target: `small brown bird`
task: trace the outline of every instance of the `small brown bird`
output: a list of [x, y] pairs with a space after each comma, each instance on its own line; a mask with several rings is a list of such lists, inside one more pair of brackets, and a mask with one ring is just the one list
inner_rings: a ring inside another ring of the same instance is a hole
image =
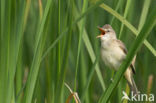
[[[99, 27], [99, 29], [101, 32], [101, 34], [96, 38], [101, 38], [101, 53], [102, 59], [106, 65], [107, 66], [110, 68], [115, 70], [116, 71], [118, 70], [121, 64], [126, 57], [127, 51], [126, 47], [125, 46], [122, 41], [118, 40], [116, 36], [116, 34], [112, 27], [108, 24], [104, 25], [103, 27]], [[135, 82], [133, 78], [133, 74], [135, 74], [135, 69], [134, 65], [136, 57], [136, 55], [133, 59], [132, 63], [131, 64], [127, 69], [124, 74], [125, 77], [128, 83], [131, 90], [135, 94], [139, 93], [138, 92]]]

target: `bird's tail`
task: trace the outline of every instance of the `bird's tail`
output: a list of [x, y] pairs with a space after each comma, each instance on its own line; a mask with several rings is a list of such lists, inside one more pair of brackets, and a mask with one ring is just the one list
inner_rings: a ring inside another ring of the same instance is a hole
[[127, 69], [125, 73], [125, 77], [127, 80], [129, 86], [131, 90], [131, 92], [132, 90], [134, 94], [138, 94], [138, 90], [136, 86], [135, 82], [133, 78], [133, 76], [130, 69]]
[[131, 92], [132, 90], [134, 94], [138, 94], [138, 90], [134, 80], [132, 76], [131, 78], [131, 82], [128, 81], [128, 85], [129, 85]]

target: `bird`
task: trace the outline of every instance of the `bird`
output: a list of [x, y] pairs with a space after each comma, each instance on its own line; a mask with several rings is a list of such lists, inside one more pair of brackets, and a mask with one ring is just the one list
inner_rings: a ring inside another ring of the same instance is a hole
[[[115, 70], [117, 72], [120, 66], [125, 59], [127, 54], [127, 50], [123, 42], [118, 39], [117, 40], [116, 34], [112, 27], [110, 26], [112, 25], [106, 24], [102, 27], [98, 27], [99, 31], [100, 29], [101, 34], [96, 37], [101, 39], [101, 57], [105, 64], [105, 65], [111, 69]], [[131, 91], [135, 94], [138, 94], [138, 90], [134, 80], [133, 75], [136, 73], [134, 63], [135, 65], [135, 61], [136, 57], [135, 55], [134, 57], [131, 64], [130, 65], [126, 70], [124, 74], [124, 76], [127, 81]]]

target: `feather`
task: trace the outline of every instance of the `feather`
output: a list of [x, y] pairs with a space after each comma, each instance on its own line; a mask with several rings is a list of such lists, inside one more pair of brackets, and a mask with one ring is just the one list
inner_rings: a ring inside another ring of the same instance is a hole
[[[122, 49], [125, 54], [127, 54], [128, 53], [126, 48], [122, 41], [118, 40], [116, 40], [118, 43], [120, 48]], [[135, 70], [134, 64], [136, 56], [135, 56], [132, 62], [132, 64], [130, 64], [130, 66], [134, 75], [136, 73]]]

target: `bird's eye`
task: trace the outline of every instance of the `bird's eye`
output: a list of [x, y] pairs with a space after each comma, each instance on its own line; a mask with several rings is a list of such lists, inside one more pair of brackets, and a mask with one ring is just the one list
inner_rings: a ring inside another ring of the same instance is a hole
[[107, 32], [111, 32], [110, 31], [108, 28]]

